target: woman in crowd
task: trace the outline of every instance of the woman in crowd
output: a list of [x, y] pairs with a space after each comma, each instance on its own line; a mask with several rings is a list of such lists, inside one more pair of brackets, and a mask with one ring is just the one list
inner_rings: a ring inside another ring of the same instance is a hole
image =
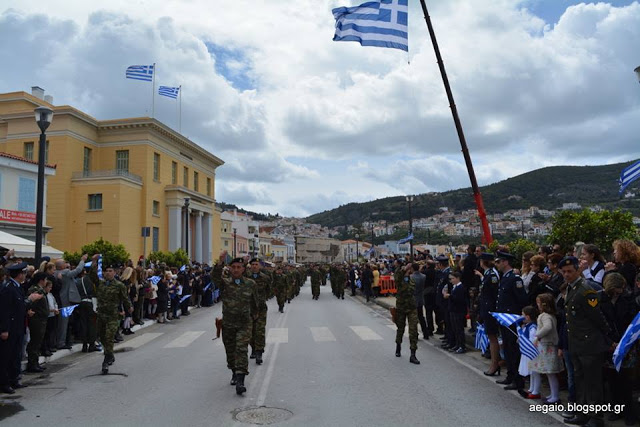
[[562, 260], [563, 256], [557, 253], [553, 253], [547, 257], [547, 269], [549, 272], [549, 274], [540, 274], [545, 281], [545, 286], [553, 295], [557, 297], [560, 292], [560, 286], [564, 283], [564, 279], [558, 267], [559, 262]]
[[145, 294], [144, 287], [147, 277], [146, 271], [141, 266], [137, 266], [135, 272], [136, 270], [136, 274], [137, 282], [135, 288], [135, 296], [134, 305], [133, 320], [134, 324], [143, 325], [145, 321], [142, 320], [144, 311], [144, 298]]
[[534, 255], [530, 260], [530, 268], [531, 276], [528, 289], [529, 304], [535, 307], [536, 305], [536, 298], [543, 293], [547, 292], [546, 283], [544, 279], [543, 273], [546, 266], [545, 257], [538, 255]]
[[640, 265], [640, 250], [632, 241], [624, 239], [614, 241], [613, 246], [613, 252], [615, 263], [610, 262], [606, 264], [605, 269], [608, 272], [615, 271], [619, 273], [625, 278], [628, 290], [635, 294], [637, 291], [635, 286], [635, 282], [638, 271], [636, 266]]
[[380, 294], [380, 273], [378, 265], [374, 264], [372, 269], [373, 279], [372, 286], [372, 290], [373, 298], [376, 299]]
[[530, 283], [532, 279], [535, 274], [531, 269], [531, 259], [534, 255], [534, 252], [530, 251], [526, 251], [522, 256], [522, 267], [520, 271], [520, 275], [523, 281], [524, 286], [526, 291], [529, 292]]
[[156, 298], [156, 302], [157, 308], [156, 310], [158, 322], [161, 323], [170, 322], [166, 317], [167, 309], [169, 297], [169, 284], [172, 276], [170, 272], [161, 273], [160, 271], [155, 274], [162, 277], [156, 285], [151, 285], [156, 287], [157, 291]]
[[[125, 285], [130, 301], [132, 296], [132, 288], [135, 292], [135, 286], [137, 281], [135, 277], [135, 270], [129, 266], [124, 269], [120, 278], [122, 282]], [[132, 317], [131, 313], [125, 311], [125, 317], [121, 325], [122, 330], [125, 335], [129, 335], [135, 333], [131, 329]]]
[[587, 244], [583, 246], [580, 266], [584, 278], [600, 285], [602, 285], [605, 272], [605, 261], [598, 247], [592, 244]]
[[49, 309], [49, 313], [45, 330], [45, 335], [42, 344], [42, 355], [48, 357], [52, 355], [52, 353], [57, 351], [56, 334], [58, 323], [59, 310], [57, 302], [52, 292], [53, 286], [53, 281], [52, 283], [53, 276], [49, 276], [45, 283], [45, 291]]
[[[147, 297], [149, 301], [148, 310], [148, 318], [153, 320], [157, 318], [158, 304], [158, 297], [159, 283], [154, 283], [149, 280], [149, 286], [146, 288], [148, 289], [147, 293]], [[157, 271], [155, 276], [159, 276], [163, 275]], [[151, 278], [148, 279], [151, 280]]]

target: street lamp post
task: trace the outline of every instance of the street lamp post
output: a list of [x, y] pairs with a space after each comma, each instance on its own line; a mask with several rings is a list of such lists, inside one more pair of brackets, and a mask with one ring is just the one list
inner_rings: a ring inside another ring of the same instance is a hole
[[[413, 231], [412, 216], [412, 203], [414, 199], [413, 195], [409, 196], [406, 196], [406, 200], [408, 204], [409, 220], [409, 235], [412, 235]], [[412, 262], [414, 258], [413, 249], [413, 239], [409, 240], [410, 246], [410, 258]]]
[[358, 233], [355, 234], [356, 244], [356, 262], [360, 261], [359, 260], [359, 237], [360, 237]]
[[38, 154], [38, 169], [37, 190], [36, 223], [35, 257], [36, 265], [40, 264], [42, 256], [43, 233], [44, 211], [45, 158], [46, 140], [46, 129], [50, 126], [54, 112], [48, 107], [41, 106], [34, 110], [36, 122], [41, 130], [39, 141]]
[[185, 198], [184, 200], [185, 216], [185, 251], [187, 254], [190, 261], [189, 252], [189, 212], [190, 198]]
[[234, 241], [233, 248], [233, 257], [235, 260], [236, 256], [236, 241], [237, 229], [235, 228], [233, 228], [233, 237]]

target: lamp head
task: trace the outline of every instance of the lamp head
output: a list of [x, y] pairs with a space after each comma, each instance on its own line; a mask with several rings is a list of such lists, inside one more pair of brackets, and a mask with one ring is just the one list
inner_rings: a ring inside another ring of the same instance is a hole
[[634, 71], [635, 72], [639, 82], [640, 82], [640, 66], [639, 66], [635, 68]]
[[53, 110], [49, 108], [44, 106], [40, 106], [34, 110], [36, 122], [43, 133], [47, 129], [52, 121], [53, 114]]

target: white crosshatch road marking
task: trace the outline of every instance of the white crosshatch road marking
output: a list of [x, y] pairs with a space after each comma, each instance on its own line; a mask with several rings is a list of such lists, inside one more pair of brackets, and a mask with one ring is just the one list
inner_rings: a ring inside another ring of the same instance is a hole
[[267, 335], [266, 339], [266, 343], [288, 343], [288, 328], [270, 328]]
[[315, 342], [327, 342], [336, 341], [335, 337], [328, 327], [310, 327], [313, 338]]
[[186, 347], [192, 343], [203, 334], [206, 332], [204, 331], [189, 331], [184, 333], [179, 337], [164, 346], [164, 348], [177, 348]]
[[349, 326], [359, 337], [361, 339], [365, 341], [372, 340], [382, 340], [383, 338], [371, 329], [365, 326]]

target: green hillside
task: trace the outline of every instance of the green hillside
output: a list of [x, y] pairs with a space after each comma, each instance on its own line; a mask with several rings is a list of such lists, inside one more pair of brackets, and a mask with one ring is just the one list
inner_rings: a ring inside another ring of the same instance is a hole
[[[640, 215], [640, 199], [621, 199], [618, 195], [618, 180], [621, 170], [633, 162], [599, 166], [558, 166], [539, 169], [480, 188], [488, 214], [501, 213], [511, 209], [518, 209], [536, 206], [542, 209], [556, 209], [564, 203], [576, 202], [585, 207], [597, 205], [607, 209], [621, 208], [632, 211], [636, 215]], [[375, 220], [400, 221], [408, 218], [407, 204], [403, 196], [380, 199], [364, 203], [352, 203], [308, 217], [306, 222], [321, 224], [329, 227], [360, 224], [372, 218]], [[412, 204], [413, 218], [428, 217], [439, 212], [438, 208], [445, 206], [456, 211], [476, 208], [470, 187], [441, 193], [429, 193], [416, 196]], [[635, 192], [640, 186], [640, 180], [638, 186], [630, 185], [629, 190]]]

